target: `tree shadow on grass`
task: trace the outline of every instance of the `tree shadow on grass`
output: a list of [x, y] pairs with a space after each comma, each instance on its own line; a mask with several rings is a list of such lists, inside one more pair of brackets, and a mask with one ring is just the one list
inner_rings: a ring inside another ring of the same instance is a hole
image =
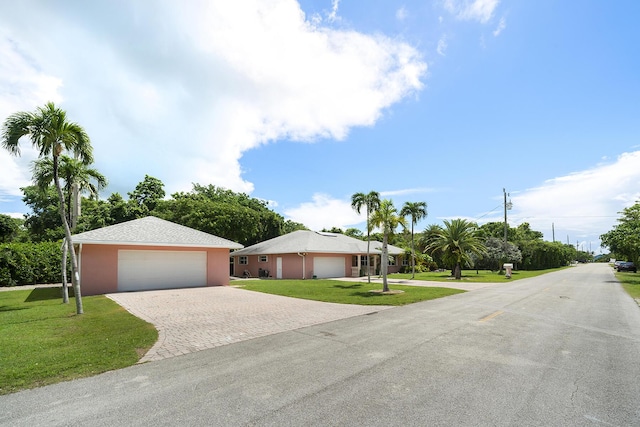
[[[49, 300], [60, 299], [62, 298], [62, 292], [61, 287], [45, 287], [41, 288], [36, 288], [32, 290], [32, 291], [25, 300], [25, 302], [32, 302]], [[72, 287], [69, 287], [69, 297], [71, 298], [74, 296]]]
[[7, 306], [0, 306], [0, 312], [5, 312], [22, 310], [28, 309], [25, 307]]
[[354, 296], [367, 298], [376, 297], [384, 297], [385, 295], [378, 293], [366, 291], [361, 291], [363, 292], [354, 292], [350, 294], [350, 296]]
[[362, 287], [363, 285], [359, 283], [354, 283], [352, 284], [339, 284], [333, 285], [334, 288], [345, 289], [357, 289]]

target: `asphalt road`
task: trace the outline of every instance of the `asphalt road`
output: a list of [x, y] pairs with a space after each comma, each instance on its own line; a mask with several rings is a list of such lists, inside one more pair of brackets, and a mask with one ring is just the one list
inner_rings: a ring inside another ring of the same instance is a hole
[[0, 425], [27, 426], [87, 425], [92, 426], [134, 425], [219, 425], [326, 426], [330, 425], [501, 426], [640, 426], [640, 308], [621, 288], [608, 265], [594, 264], [440, 299], [305, 328], [111, 372], [91, 378], [64, 383], [0, 397]]

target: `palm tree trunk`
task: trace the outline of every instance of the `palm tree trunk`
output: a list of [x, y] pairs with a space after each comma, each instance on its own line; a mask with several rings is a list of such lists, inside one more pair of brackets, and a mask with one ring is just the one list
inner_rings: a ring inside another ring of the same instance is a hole
[[66, 238], [65, 238], [61, 249], [62, 251], [62, 291], [63, 303], [67, 304], [69, 301], [68, 289], [67, 280], [67, 255], [68, 247], [66, 243]]
[[388, 240], [387, 233], [384, 233], [383, 240], [381, 267], [382, 276], [383, 280], [383, 292], [388, 292], [389, 290], [387, 277], [388, 271], [388, 257], [387, 246]]
[[72, 266], [72, 282], [74, 290], [76, 305], [76, 314], [83, 314], [83, 309], [80, 288], [80, 280], [77, 259], [73, 246], [69, 225], [67, 221], [65, 209], [65, 199], [60, 184], [58, 173], [58, 157], [56, 153], [53, 154], [53, 166], [54, 180], [60, 203], [60, 214], [65, 232], [65, 236], [68, 250], [71, 256]]
[[415, 259], [414, 240], [414, 223], [412, 218], [411, 237], [411, 241], [412, 261], [412, 275], [411, 279], [415, 279]]
[[367, 271], [368, 283], [371, 283], [370, 266], [370, 235], [369, 214], [369, 209], [367, 204], [367, 266]]
[[460, 262], [457, 262], [454, 269], [454, 276], [456, 280], [461, 280], [461, 269]]

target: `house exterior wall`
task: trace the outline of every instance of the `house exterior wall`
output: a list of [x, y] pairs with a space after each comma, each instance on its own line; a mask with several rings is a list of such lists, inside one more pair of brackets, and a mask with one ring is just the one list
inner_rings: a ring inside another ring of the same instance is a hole
[[234, 256], [234, 276], [242, 277], [245, 271], [248, 271], [252, 277], [259, 277], [259, 269], [268, 270], [269, 277], [276, 278], [277, 272], [277, 258], [282, 257], [282, 279], [302, 279], [304, 274], [304, 278], [309, 279], [313, 278], [314, 257], [339, 257], [344, 258], [344, 277], [351, 277], [351, 272], [352, 254], [321, 253], [307, 253], [304, 257], [304, 272], [303, 269], [303, 257], [297, 254], [271, 254], [267, 256], [267, 262], [259, 262], [260, 255], [247, 255], [247, 265], [240, 265], [238, 256]]
[[122, 249], [129, 250], [148, 250], [193, 251], [205, 251], [207, 255], [207, 286], [225, 286], [229, 284], [229, 249], [222, 248], [176, 247], [160, 246], [110, 245], [82, 244], [80, 252], [80, 273], [82, 294], [86, 296], [117, 292], [118, 272], [118, 250]]

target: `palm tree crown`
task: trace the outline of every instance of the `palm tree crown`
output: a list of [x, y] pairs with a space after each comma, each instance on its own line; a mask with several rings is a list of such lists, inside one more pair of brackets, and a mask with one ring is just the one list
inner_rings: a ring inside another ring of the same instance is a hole
[[438, 230], [434, 230], [435, 234], [431, 238], [427, 250], [431, 252], [440, 251], [443, 255], [444, 259], [454, 265], [453, 272], [456, 279], [461, 280], [461, 267], [463, 263], [470, 263], [472, 254], [482, 254], [486, 250], [477, 232], [477, 228], [476, 224], [464, 219], [453, 219], [452, 221], [444, 220], [445, 227]]

